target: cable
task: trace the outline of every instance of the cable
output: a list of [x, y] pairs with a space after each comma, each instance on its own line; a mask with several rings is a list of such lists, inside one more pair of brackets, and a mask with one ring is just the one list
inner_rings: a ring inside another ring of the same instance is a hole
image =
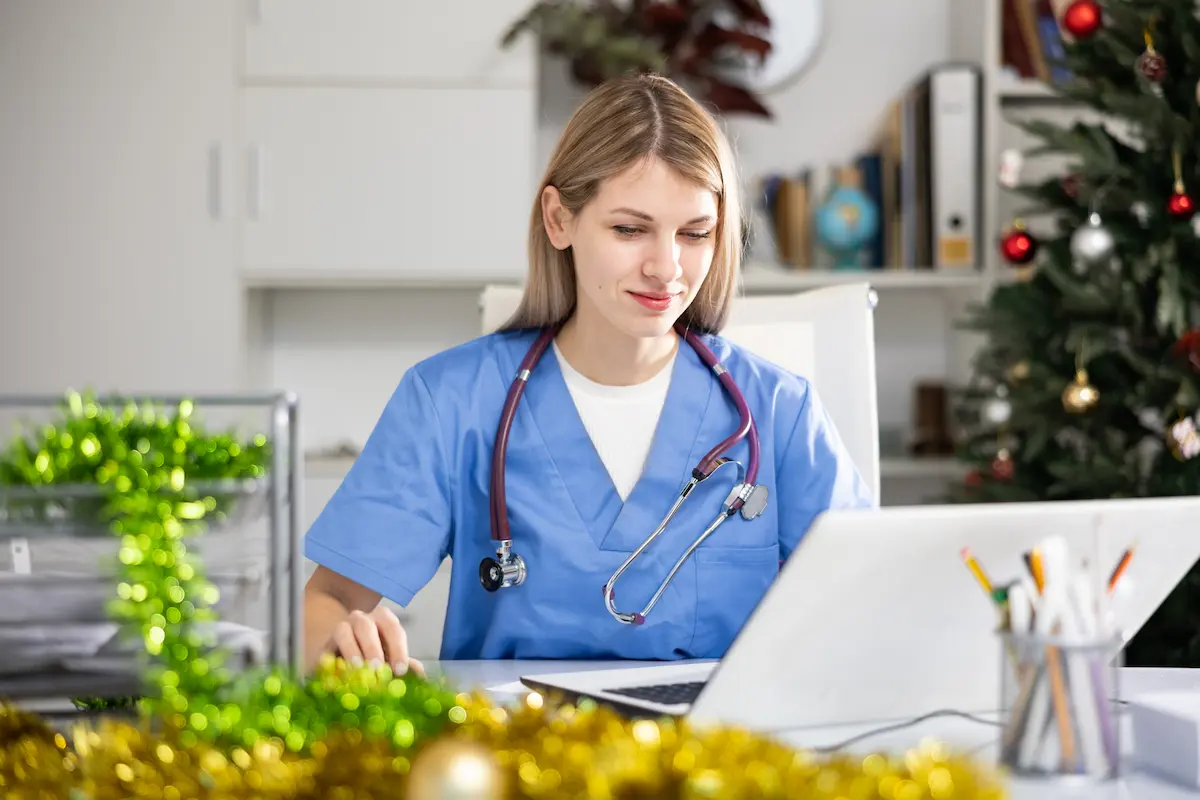
[[[989, 719], [967, 712], [951, 709], [944, 709], [935, 711], [904, 721], [872, 729], [831, 745], [813, 748], [806, 748], [816, 753], [826, 754], [841, 750], [848, 746], [879, 735], [909, 728], [931, 719], [942, 717], [956, 717], [980, 724], [1003, 728], [1005, 723], [1000, 720]], [[1118, 706], [1126, 706], [1129, 702], [1118, 698], [1110, 698], [1110, 702]]]
[[826, 754], [841, 750], [848, 746], [878, 735], [908, 728], [937, 717], [957, 717], [981, 724], [999, 727], [1004, 726], [1001, 721], [988, 719], [966, 712], [950, 709], [944, 709], [927, 713], [918, 717], [870, 730], [831, 745], [815, 748], [805, 748], [817, 753]]

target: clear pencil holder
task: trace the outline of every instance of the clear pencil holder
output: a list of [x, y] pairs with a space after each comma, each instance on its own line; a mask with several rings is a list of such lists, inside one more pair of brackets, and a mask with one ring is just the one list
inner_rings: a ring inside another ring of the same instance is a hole
[[1125, 640], [1119, 636], [1096, 639], [1073, 639], [1035, 634], [1014, 634], [1006, 631], [999, 634], [1002, 647], [1001, 686], [1002, 728], [999, 761], [1013, 776], [1103, 781], [1118, 778], [1121, 767], [1120, 725], [1117, 711], [1118, 683]]

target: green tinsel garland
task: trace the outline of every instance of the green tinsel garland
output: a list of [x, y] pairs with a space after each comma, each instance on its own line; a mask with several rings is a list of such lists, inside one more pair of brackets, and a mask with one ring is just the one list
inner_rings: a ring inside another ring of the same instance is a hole
[[209, 520], [221, 521], [246, 494], [248, 485], [265, 478], [272, 451], [264, 434], [244, 442], [233, 432], [209, 433], [195, 417], [194, 403], [186, 400], [172, 408], [130, 401], [118, 410], [97, 403], [94, 396], [71, 392], [66, 397], [57, 420], [34, 431], [20, 431], [0, 460], [0, 486], [52, 490], [8, 497], [3, 512], [10, 519], [36, 523], [62, 515], [64, 502], [52, 489], [96, 487], [96, 494], [72, 490], [65, 512], [73, 522], [92, 528], [108, 528], [119, 540], [115, 595], [108, 609], [126, 637], [136, 637], [143, 645], [147, 681], [142, 698], [76, 698], [76, 706], [94, 711], [135, 708], [169, 721], [182, 732], [184, 743], [198, 740], [248, 746], [260, 736], [280, 737], [291, 751], [305, 751], [335, 723], [387, 733], [398, 743], [436, 734], [451, 717], [456, 693], [442, 685], [409, 678], [382, 682], [369, 672], [343, 680], [328, 672], [321, 680], [299, 681], [283, 669], [251, 670], [233, 677], [222, 667], [226, 654], [200, 635], [196, 622], [215, 619], [216, 589], [205, 577], [202, 563], [188, 552], [187, 539], [200, 534]]

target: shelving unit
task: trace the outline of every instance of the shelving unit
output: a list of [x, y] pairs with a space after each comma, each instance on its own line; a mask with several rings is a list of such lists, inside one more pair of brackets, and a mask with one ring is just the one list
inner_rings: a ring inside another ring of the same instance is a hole
[[[9, 669], [0, 669], [0, 696], [37, 703], [76, 697], [124, 697], [140, 693], [139, 654], [117, 638], [117, 629], [105, 610], [117, 591], [113, 576], [95, 563], [96, 551], [117, 553], [118, 543], [102, 513], [106, 488], [95, 483], [36, 486], [0, 484], [0, 544], [10, 555], [11, 569], [0, 571], [0, 641], [6, 649]], [[272, 458], [264, 478], [191, 483], [179, 490], [178, 499], [214, 501], [221, 515], [204, 524], [204, 533], [189, 541], [189, 549], [205, 556], [207, 540], [235, 528], [240, 547], [250, 547], [255, 529], [265, 527], [264, 573], [268, 579], [266, 617], [257, 628], [247, 621], [221, 619], [211, 632], [217, 646], [229, 649], [228, 667], [253, 666], [261, 658], [276, 666], [298, 670], [302, 659], [301, 611], [304, 565], [300, 552], [305, 460], [299, 456], [298, 405], [294, 396], [148, 396], [99, 396], [93, 399], [99, 407], [120, 408], [133, 401], [145, 408], [168, 408], [190, 399], [201, 417], [222, 411], [258, 422], [256, 429], [269, 431]], [[60, 396], [0, 395], [0, 411], [27, 427], [55, 419], [63, 401]], [[221, 593], [217, 611], [223, 616], [245, 575], [208, 569], [208, 579]], [[35, 659], [19, 672], [10, 668], [22, 658]]]

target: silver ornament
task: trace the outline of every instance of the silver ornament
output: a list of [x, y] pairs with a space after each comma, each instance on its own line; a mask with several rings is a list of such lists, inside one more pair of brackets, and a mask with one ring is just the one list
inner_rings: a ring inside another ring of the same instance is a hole
[[990, 424], [995, 426], [1004, 425], [1010, 419], [1012, 411], [1010, 401], [997, 397], [988, 400], [984, 403], [982, 411], [984, 419]]
[[1077, 269], [1096, 265], [1111, 257], [1115, 249], [1115, 241], [1110, 231], [1104, 226], [1098, 213], [1093, 212], [1089, 215], [1088, 222], [1075, 231], [1071, 238], [1070, 248], [1076, 262]]

